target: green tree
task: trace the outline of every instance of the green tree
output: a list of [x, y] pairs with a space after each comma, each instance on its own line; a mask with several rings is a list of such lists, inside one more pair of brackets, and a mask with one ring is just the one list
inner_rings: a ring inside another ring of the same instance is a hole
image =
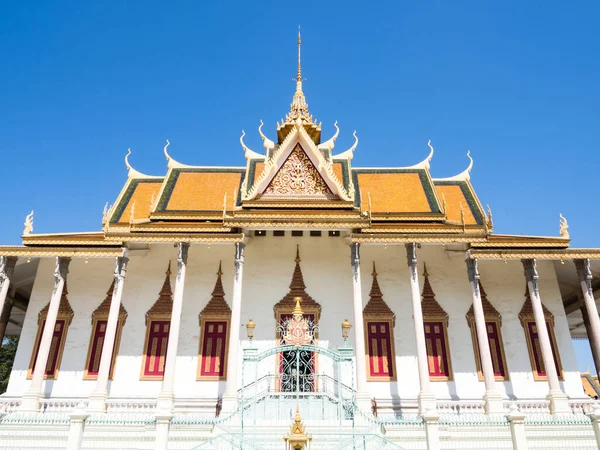
[[18, 344], [18, 337], [6, 337], [0, 348], [0, 394], [6, 392]]

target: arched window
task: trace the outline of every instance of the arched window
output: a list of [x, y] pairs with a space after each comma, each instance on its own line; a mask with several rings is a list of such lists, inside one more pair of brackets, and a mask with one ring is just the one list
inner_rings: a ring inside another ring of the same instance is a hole
[[[67, 297], [68, 293], [67, 282], [65, 281], [53, 334], [44, 376], [45, 379], [56, 379], [58, 375], [68, 329], [74, 314]], [[28, 370], [27, 378], [31, 380], [39, 350], [42, 335], [46, 324], [46, 320], [50, 304], [49, 302], [40, 312], [38, 316], [38, 329]]]
[[450, 353], [447, 330], [448, 324], [448, 315], [435, 298], [435, 295], [430, 284], [428, 272], [425, 267], [424, 276], [424, 283], [422, 297], [422, 308], [426, 346], [430, 379], [433, 381], [452, 381], [452, 371]]
[[[487, 299], [487, 296], [480, 281], [479, 286], [485, 321], [495, 379], [498, 381], [507, 381], [509, 377], [504, 350], [502, 335], [501, 331], [502, 323], [501, 315]], [[477, 335], [473, 306], [472, 305], [466, 315], [467, 322], [470, 328], [479, 381], [484, 380], [482, 369], [479, 346]]]
[[169, 334], [173, 301], [170, 279], [171, 271], [169, 262], [164, 283], [157, 300], [150, 309], [146, 312], [146, 327], [147, 327], [142, 361], [141, 376], [141, 380], [162, 380], [164, 374], [164, 370]]
[[231, 310], [224, 297], [224, 291], [221, 278], [222, 274], [221, 265], [220, 263], [217, 275], [217, 280], [210, 300], [205, 307], [199, 314], [200, 334], [201, 332], [198, 360], [197, 380], [225, 380], [227, 375], [226, 370], [228, 346], [229, 344], [229, 331], [231, 316]]
[[[528, 286], [527, 285], [525, 295], [526, 299], [522, 308], [519, 314], [519, 318], [524, 330], [530, 358], [534, 380], [539, 381], [543, 381], [547, 380], [546, 370], [544, 365], [538, 333], [530, 297]], [[554, 331], [554, 315], [542, 304], [545, 320], [557, 373], [560, 379], [564, 379], [560, 357], [556, 343], [556, 339]]]
[[397, 377], [395, 365], [395, 354], [393, 330], [395, 325], [395, 316], [383, 299], [383, 295], [379, 286], [375, 266], [373, 262], [372, 285], [369, 300], [363, 311], [363, 316], [365, 335], [365, 346], [368, 355], [367, 374], [368, 381], [395, 381]]
[[[102, 351], [105, 339], [107, 325], [110, 306], [114, 289], [114, 278], [104, 300], [96, 309], [92, 314], [92, 333], [91, 333], [83, 379], [90, 380], [97, 379]], [[121, 302], [120, 306], [119, 315], [112, 355], [109, 375], [109, 379], [112, 379], [119, 348], [122, 329], [125, 323], [127, 316], [127, 312]]]

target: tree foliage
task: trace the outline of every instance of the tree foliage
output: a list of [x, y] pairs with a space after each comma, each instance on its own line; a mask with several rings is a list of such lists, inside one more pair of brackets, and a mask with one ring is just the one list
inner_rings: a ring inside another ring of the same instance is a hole
[[10, 375], [12, 368], [18, 344], [18, 337], [6, 337], [0, 348], [0, 394], [6, 392]]

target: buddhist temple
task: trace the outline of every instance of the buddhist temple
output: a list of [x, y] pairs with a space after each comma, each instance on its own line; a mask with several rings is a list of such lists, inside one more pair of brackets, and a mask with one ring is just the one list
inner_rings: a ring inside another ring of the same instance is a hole
[[550, 435], [553, 448], [600, 448], [600, 411], [592, 376], [579, 374], [572, 338], [589, 339], [596, 366], [600, 370], [600, 321], [596, 300], [600, 292], [600, 249], [571, 248], [567, 219], [557, 213], [556, 236], [524, 236], [495, 230], [492, 213], [471, 182], [475, 162], [468, 152], [462, 173], [439, 179], [432, 141], [413, 151], [423, 159], [418, 164], [399, 167], [358, 167], [353, 164], [354, 153], [361, 151], [357, 131], [349, 148], [335, 146], [340, 133], [350, 133], [331, 118], [336, 133], [324, 136], [322, 124], [309, 108], [301, 64], [301, 37], [298, 33], [296, 84], [289, 107], [277, 124], [255, 123], [264, 148], [248, 148], [244, 132], [229, 152], [240, 157], [238, 165], [208, 167], [200, 160], [178, 162], [176, 146], [164, 142], [165, 171], [150, 176], [133, 168], [131, 151], [125, 157], [121, 192], [106, 207], [96, 230], [77, 233], [35, 229], [33, 212], [26, 217], [21, 246], [0, 246], [0, 336], [20, 336], [7, 390], [0, 397], [0, 448], [243, 449], [509, 449], [545, 448]]

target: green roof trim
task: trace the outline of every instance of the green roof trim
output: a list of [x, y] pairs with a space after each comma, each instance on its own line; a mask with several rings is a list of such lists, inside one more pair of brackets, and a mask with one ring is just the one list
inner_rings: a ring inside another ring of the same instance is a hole
[[434, 186], [460, 186], [461, 190], [476, 221], [477, 225], [484, 225], [485, 223], [481, 210], [478, 206], [474, 196], [466, 181], [434, 181]]
[[347, 192], [349, 190], [350, 182], [350, 172], [349, 163], [347, 159], [335, 159], [331, 162], [334, 163], [341, 163], [342, 165], [342, 181], [343, 185]]
[[136, 179], [131, 180], [124, 194], [111, 217], [110, 222], [114, 224], [119, 223], [123, 213], [132, 196], [139, 184], [144, 183], [162, 183], [163, 179]]

